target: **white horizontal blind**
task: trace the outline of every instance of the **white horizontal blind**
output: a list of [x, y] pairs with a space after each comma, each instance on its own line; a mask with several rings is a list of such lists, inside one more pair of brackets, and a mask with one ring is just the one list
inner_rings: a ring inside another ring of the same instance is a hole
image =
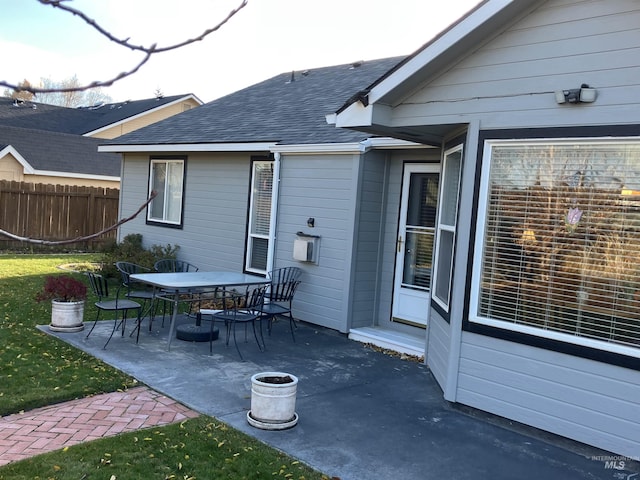
[[250, 217], [246, 266], [248, 270], [261, 273], [266, 273], [269, 244], [269, 236], [271, 220], [272, 197], [273, 181], [273, 161], [253, 161], [252, 184], [252, 190], [250, 210]]
[[543, 332], [560, 332], [575, 337], [595, 339], [610, 344], [640, 347], [640, 143], [636, 141], [592, 142], [523, 143], [494, 144], [491, 150], [490, 171], [482, 253], [482, 271], [477, 309], [478, 317], [498, 321], [504, 325], [522, 325]]

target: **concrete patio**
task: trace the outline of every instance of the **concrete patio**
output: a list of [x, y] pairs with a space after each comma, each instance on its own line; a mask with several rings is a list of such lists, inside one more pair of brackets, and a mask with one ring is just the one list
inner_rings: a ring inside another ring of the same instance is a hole
[[[150, 333], [145, 320], [138, 345], [133, 337], [115, 335], [106, 349], [102, 348], [113, 325], [112, 321], [100, 321], [89, 338], [85, 338], [88, 328], [79, 333], [56, 333], [41, 329], [127, 373], [153, 389], [197, 411], [217, 418], [304, 462], [328, 475], [344, 480], [381, 479], [541, 479], [633, 479], [639, 465], [626, 461], [625, 470], [607, 469], [611, 454], [487, 414], [447, 403], [426, 365], [375, 350], [333, 331], [302, 323], [296, 331], [296, 343], [292, 341], [287, 322], [276, 322], [272, 336], [266, 336], [266, 352], [260, 352], [252, 336], [244, 344], [244, 333], [239, 329], [239, 342], [244, 358], [242, 362], [233, 346], [226, 347], [223, 340], [214, 341], [213, 355], [209, 355], [209, 342], [195, 343], [174, 339], [169, 352], [167, 348], [168, 320], [163, 328], [157, 319]], [[262, 371], [279, 371], [294, 374], [299, 378], [297, 401], [298, 424], [289, 430], [271, 431], [257, 429], [247, 424], [246, 415], [250, 407], [250, 376]], [[193, 322], [194, 319], [180, 318], [179, 322]]]

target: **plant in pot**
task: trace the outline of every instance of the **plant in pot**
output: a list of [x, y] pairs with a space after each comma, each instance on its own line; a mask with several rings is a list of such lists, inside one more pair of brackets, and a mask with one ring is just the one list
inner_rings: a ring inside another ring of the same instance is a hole
[[281, 372], [264, 372], [256, 374], [251, 377], [251, 409], [247, 414], [248, 423], [254, 427], [266, 430], [282, 430], [290, 428], [296, 425], [298, 421], [298, 416], [295, 410], [297, 391], [298, 378], [293, 375]]
[[36, 296], [36, 301], [43, 301], [50, 300], [52, 305], [52, 312], [51, 323], [49, 326], [50, 330], [58, 332], [77, 332], [84, 329], [83, 318], [85, 301], [87, 297], [87, 288], [85, 283], [69, 275], [61, 275], [57, 276], [48, 276], [45, 281], [43, 288]]

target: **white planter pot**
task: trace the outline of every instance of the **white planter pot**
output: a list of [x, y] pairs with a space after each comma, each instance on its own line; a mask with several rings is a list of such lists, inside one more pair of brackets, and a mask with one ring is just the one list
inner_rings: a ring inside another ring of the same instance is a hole
[[247, 420], [252, 426], [267, 430], [281, 430], [293, 427], [297, 424], [298, 416], [295, 410], [298, 378], [290, 374], [279, 372], [264, 372], [256, 374], [251, 377], [251, 409], [247, 414]]
[[52, 300], [52, 312], [51, 323], [49, 326], [49, 330], [57, 332], [77, 332], [84, 329], [83, 319], [85, 302], [83, 301], [71, 302], [63, 302]]

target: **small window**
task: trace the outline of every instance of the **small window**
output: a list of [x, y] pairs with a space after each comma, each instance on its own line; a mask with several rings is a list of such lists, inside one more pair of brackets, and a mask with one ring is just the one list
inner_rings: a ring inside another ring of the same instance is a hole
[[251, 187], [250, 210], [247, 240], [246, 271], [266, 274], [268, 267], [268, 259], [270, 252], [271, 240], [270, 242], [272, 214], [273, 169], [274, 161], [253, 161], [252, 166], [252, 178]]
[[150, 168], [149, 190], [157, 193], [156, 197], [152, 200], [148, 208], [147, 215], [147, 221], [155, 223], [161, 223], [173, 226], [182, 226], [182, 212], [184, 185], [185, 163], [185, 159], [153, 159], [152, 157]]

